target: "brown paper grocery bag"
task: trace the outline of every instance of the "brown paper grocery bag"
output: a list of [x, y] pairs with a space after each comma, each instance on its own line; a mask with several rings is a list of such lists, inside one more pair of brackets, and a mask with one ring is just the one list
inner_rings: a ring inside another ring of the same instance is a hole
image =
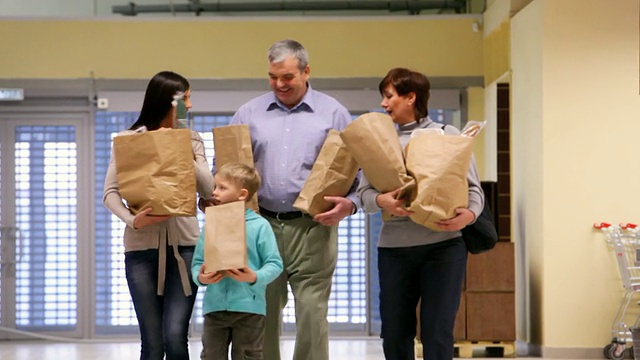
[[393, 121], [388, 115], [374, 112], [361, 115], [347, 126], [340, 134], [342, 139], [361, 168], [366, 178], [373, 187], [380, 192], [384, 193], [413, 184], [413, 180], [406, 172], [403, 153]]
[[435, 223], [441, 220], [452, 218], [456, 215], [455, 208], [468, 207], [468, 188], [467, 175], [470, 164], [473, 147], [473, 138], [456, 135], [445, 135], [430, 133], [424, 133], [411, 138], [406, 148], [406, 165], [408, 173], [416, 179], [417, 187], [413, 193], [409, 209], [414, 212], [410, 217], [415, 222], [434, 230], [439, 230]]
[[113, 146], [119, 190], [122, 197], [127, 203], [131, 211], [135, 214], [142, 210], [150, 207], [153, 215], [196, 216], [196, 180], [190, 129], [168, 129], [120, 135], [114, 138]]
[[[401, 145], [399, 141], [396, 129], [390, 116], [376, 112], [362, 114], [345, 128], [340, 135], [352, 155], [362, 169], [365, 177], [374, 188], [382, 194], [399, 188], [403, 189], [397, 197], [406, 199], [415, 186], [415, 181], [407, 174]], [[383, 210], [383, 220], [390, 219], [392, 215]]]
[[314, 216], [332, 209], [333, 203], [324, 200], [324, 196], [345, 196], [353, 184], [358, 170], [358, 164], [350, 153], [340, 137], [340, 132], [332, 129], [329, 132], [307, 179], [299, 195], [293, 205], [293, 207]]
[[[230, 125], [218, 127], [212, 129], [214, 141], [214, 147], [216, 159], [216, 168], [220, 168], [223, 164], [237, 162], [249, 165], [253, 167], [254, 163], [251, 139], [248, 125], [242, 125]], [[258, 213], [258, 201], [256, 192], [249, 202], [249, 207]]]
[[220, 205], [206, 207], [205, 212], [204, 241], [204, 256], [205, 272], [216, 272], [222, 270], [243, 268], [248, 265], [247, 255], [246, 236], [245, 201], [236, 201]]

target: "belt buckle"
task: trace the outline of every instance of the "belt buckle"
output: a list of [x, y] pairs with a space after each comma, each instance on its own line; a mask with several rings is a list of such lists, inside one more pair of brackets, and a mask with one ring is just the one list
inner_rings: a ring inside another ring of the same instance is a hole
[[280, 214], [282, 213], [278, 212], [277, 212], [275, 217], [278, 221], [282, 221], [284, 220], [280, 219]]

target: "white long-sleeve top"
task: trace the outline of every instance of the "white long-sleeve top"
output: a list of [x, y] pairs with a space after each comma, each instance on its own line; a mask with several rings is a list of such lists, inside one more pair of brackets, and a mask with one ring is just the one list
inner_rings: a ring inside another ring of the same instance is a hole
[[[159, 269], [158, 290], [159, 295], [164, 294], [164, 279], [166, 260], [166, 248], [167, 244], [174, 248], [174, 254], [178, 262], [184, 290], [186, 295], [191, 293], [188, 278], [188, 272], [184, 262], [178, 252], [178, 246], [195, 246], [200, 233], [199, 224], [196, 217], [171, 217], [165, 221], [134, 230], [133, 223], [135, 216], [125, 205], [119, 191], [115, 160], [112, 152], [105, 179], [103, 202], [106, 207], [126, 224], [124, 235], [124, 244], [125, 252], [152, 249], [158, 249], [160, 261]], [[191, 130], [191, 140], [195, 166], [197, 190], [201, 198], [211, 198], [213, 190], [214, 182], [205, 154], [203, 140], [197, 132]], [[120, 135], [134, 132], [129, 129], [119, 134]]]

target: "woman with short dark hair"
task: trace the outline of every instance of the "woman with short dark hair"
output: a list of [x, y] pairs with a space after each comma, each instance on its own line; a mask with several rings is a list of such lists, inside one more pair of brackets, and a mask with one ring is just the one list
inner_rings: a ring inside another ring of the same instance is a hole
[[[414, 339], [416, 335], [416, 308], [421, 298], [420, 312], [421, 338], [423, 345], [423, 356], [425, 360], [453, 360], [454, 341], [453, 330], [462, 290], [462, 284], [466, 268], [467, 252], [460, 230], [468, 224], [474, 222], [483, 209], [484, 197], [473, 158], [467, 175], [469, 204], [466, 208], [457, 208], [455, 217], [438, 222], [439, 232], [413, 222], [409, 217], [410, 213], [404, 206], [404, 200], [395, 199], [400, 189], [385, 193], [381, 193], [370, 185], [366, 178], [362, 179], [357, 192], [365, 212], [373, 213], [384, 209], [395, 216], [383, 222], [378, 245], [378, 266], [380, 289], [380, 310], [382, 326], [381, 333], [384, 355], [387, 360], [414, 360]], [[403, 150], [414, 131], [427, 128], [442, 129], [448, 134], [460, 134], [455, 127], [434, 122], [428, 117], [429, 81], [425, 75], [405, 68], [396, 68], [389, 71], [380, 83], [379, 88], [382, 99], [381, 105], [398, 126], [398, 136]]]

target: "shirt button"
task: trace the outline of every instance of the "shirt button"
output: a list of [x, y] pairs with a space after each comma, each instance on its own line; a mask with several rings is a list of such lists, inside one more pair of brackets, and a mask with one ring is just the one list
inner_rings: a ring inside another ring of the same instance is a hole
[[283, 205], [285, 202], [285, 200], [282, 200]]
[[287, 128], [286, 131], [289, 132], [291, 130]]
[[284, 149], [287, 149], [289, 147], [285, 146], [284, 145]]

